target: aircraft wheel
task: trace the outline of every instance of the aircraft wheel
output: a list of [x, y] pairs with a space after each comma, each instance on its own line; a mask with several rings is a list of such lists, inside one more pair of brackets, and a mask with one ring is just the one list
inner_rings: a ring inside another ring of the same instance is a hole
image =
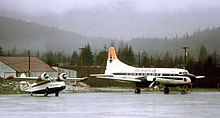
[[136, 94], [140, 94], [141, 93], [141, 89], [140, 88], [136, 88], [135, 91]]
[[169, 92], [169, 88], [167, 87], [165, 88], [164, 89], [164, 94], [168, 94]]
[[56, 92], [55, 95], [57, 98], [59, 96], [59, 92]]
[[44, 93], [44, 96], [48, 96], [48, 94], [49, 88], [47, 87]]
[[31, 93], [31, 96], [33, 96], [33, 93]]

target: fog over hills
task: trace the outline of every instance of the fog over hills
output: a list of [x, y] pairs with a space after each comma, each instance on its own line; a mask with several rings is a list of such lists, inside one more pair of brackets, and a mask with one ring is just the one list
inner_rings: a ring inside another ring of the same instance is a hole
[[199, 29], [203, 30], [207, 28], [211, 28], [220, 26], [220, 4], [219, 0], [177, 0], [170, 0], [166, 1], [162, 0], [91, 0], [46, 0], [48, 1], [40, 0], [15, 0], [11, 1], [5, 0], [1, 0], [0, 9], [0, 15], [37, 23], [44, 25], [58, 27], [58, 28], [78, 33], [82, 35], [97, 37], [116, 38], [120, 40], [130, 40], [133, 38], [145, 36], [150, 37], [164, 38], [165, 37], [172, 38], [177, 35], [182, 36], [186, 33], [192, 34], [194, 32]]
[[49, 0], [45, 1], [41, 0], [15, 0], [11, 1], [7, 0], [0, 0], [0, 46], [6, 49], [15, 47], [21, 50], [26, 49], [45, 51], [63, 51], [70, 53], [74, 50], [79, 51], [79, 48], [84, 46], [89, 43], [94, 51], [99, 51], [106, 45], [108, 48], [114, 40], [115, 47], [117, 48], [123, 44], [128, 44], [132, 46], [135, 52], [144, 50], [151, 54], [161, 55], [168, 51], [173, 55], [182, 55], [183, 51], [181, 46], [190, 46], [190, 52], [196, 57], [199, 52], [200, 45], [205, 45], [209, 53], [216, 51], [219, 55], [219, 45], [220, 33], [219, 29], [220, 23], [220, 2], [217, 0], [177, 0], [171, 0], [167, 1], [161, 0], [96, 0], [90, 1], [92, 0]]
[[202, 45], [207, 48], [208, 53], [213, 53], [215, 50], [218, 55], [220, 55], [219, 48], [220, 40], [220, 27], [198, 31], [194, 32], [191, 36], [187, 33], [182, 37], [176, 37], [172, 39], [164, 38], [160, 38], [138, 37], [133, 39], [129, 41], [121, 41], [114, 39], [109, 39], [102, 37], [94, 37], [84, 36], [73, 32], [67, 31], [62, 30], [55, 27], [51, 27], [42, 25], [35, 23], [9, 18], [4, 17], [0, 17], [0, 45], [5, 49], [12, 49], [15, 45], [17, 50], [21, 50], [44, 51], [63, 51], [67, 53], [72, 53], [74, 50], [79, 51], [79, 48], [89, 44], [94, 51], [99, 51], [104, 49], [105, 44], [108, 48], [113, 42], [116, 49], [120, 46], [125, 46], [126, 44], [131, 45], [134, 51], [136, 52], [138, 51], [143, 52], [144, 50], [148, 53], [152, 55], [163, 55], [167, 52], [174, 56], [177, 55], [183, 55], [182, 46], [190, 46], [190, 52], [194, 57], [198, 57], [199, 50]]
[[86, 44], [90, 44], [93, 49], [97, 50], [103, 48], [105, 44], [110, 44], [111, 40], [110, 39], [106, 39], [102, 37], [94, 37], [82, 36], [82, 35], [67, 31], [62, 30], [54, 27], [50, 27], [20, 20], [16, 19], [1, 17], [0, 18], [0, 28], [1, 26], [0, 35], [0, 46], [1, 46], [5, 49], [11, 49], [15, 47], [20, 51], [24, 50], [43, 51], [63, 51], [67, 53], [72, 53], [74, 49], [75, 50], [78, 51], [80, 47], [84, 47]]

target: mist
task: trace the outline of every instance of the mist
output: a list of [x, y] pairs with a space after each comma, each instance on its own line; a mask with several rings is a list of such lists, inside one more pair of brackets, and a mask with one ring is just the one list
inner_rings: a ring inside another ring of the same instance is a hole
[[216, 0], [177, 0], [179, 1], [173, 0], [125, 0], [63, 0], [46, 0], [48, 1], [40, 0], [12, 0], [14, 1], [6, 0], [1, 0], [0, 9], [0, 15], [10, 17], [21, 19], [31, 22], [35, 22], [44, 25], [57, 27], [61, 29], [70, 31], [89, 36], [115, 38], [125, 40], [130, 40], [137, 37], [156, 37], [161, 38], [166, 37], [171, 38], [176, 36], [176, 35], [180, 36], [186, 33], [192, 34], [194, 32], [198, 30], [202, 30], [206, 28], [211, 28], [220, 26], [220, 1]]

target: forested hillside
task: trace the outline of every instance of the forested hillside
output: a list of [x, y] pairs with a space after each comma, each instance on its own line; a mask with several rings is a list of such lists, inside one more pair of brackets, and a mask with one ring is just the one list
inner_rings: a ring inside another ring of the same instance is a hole
[[85, 45], [89, 44], [93, 50], [97, 52], [101, 50], [105, 46], [110, 47], [108, 46], [112, 45], [118, 48], [127, 44], [132, 46], [134, 52], [141, 52], [145, 51], [147, 53], [151, 55], [158, 56], [164, 56], [167, 51], [172, 57], [183, 55], [182, 46], [188, 46], [190, 47], [189, 51], [190, 55], [197, 59], [201, 46], [204, 46], [209, 54], [214, 52], [218, 55], [220, 55], [219, 49], [220, 39], [220, 27], [215, 28], [211, 29], [208, 29], [201, 31], [200, 30], [196, 31], [191, 35], [187, 33], [183, 36], [177, 36], [171, 39], [167, 38], [159, 39], [161, 38], [140, 37], [134, 38], [128, 41], [119, 41], [116, 39], [109, 39], [102, 37], [95, 37], [83, 36], [85, 35], [62, 30], [55, 27], [50, 26], [46, 26], [30, 22], [31, 21], [24, 21], [10, 18], [0, 17], [0, 46], [5, 49], [11, 49], [16, 47], [18, 51], [19, 50], [45, 51], [63, 51], [66, 53], [71, 54], [74, 50], [78, 52], [80, 48], [85, 46]]
[[182, 47], [187, 46], [189, 46], [189, 49], [190, 55], [197, 59], [198, 59], [198, 55], [200, 50], [200, 47], [203, 46], [205, 47], [208, 53], [212, 53], [216, 51], [216, 52], [219, 56], [220, 52], [220, 46], [219, 48], [220, 40], [220, 27], [216, 28], [210, 29], [207, 28], [206, 30], [202, 31], [197, 31], [190, 35], [187, 32], [184, 36], [180, 37], [177, 36], [172, 39], [163, 38], [165, 39], [153, 38], [144, 37], [142, 38], [135, 38], [128, 42], [134, 49], [136, 51], [142, 51], [144, 50], [149, 53], [153, 55], [157, 54], [158, 55], [163, 55], [167, 52], [174, 56], [179, 55], [183, 55], [183, 52]]
[[79, 48], [89, 43], [95, 49], [99, 49], [99, 47], [111, 42], [111, 40], [103, 38], [104, 37], [90, 37], [67, 31], [62, 30], [55, 27], [46, 26], [33, 23], [29, 21], [24, 21], [16, 19], [1, 17], [0, 18], [0, 46], [1, 46], [6, 49], [10, 48], [14, 48], [16, 46], [17, 50], [24, 50], [45, 51], [58, 51], [62, 50], [68, 53], [72, 53], [73, 50], [79, 50]]

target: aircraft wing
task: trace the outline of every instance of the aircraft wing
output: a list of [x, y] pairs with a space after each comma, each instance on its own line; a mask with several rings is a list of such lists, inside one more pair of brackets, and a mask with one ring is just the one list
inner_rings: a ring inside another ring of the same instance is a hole
[[51, 81], [52, 79], [52, 77], [51, 79], [45, 71], [44, 73], [43, 73], [38, 77], [26, 77], [24, 73], [22, 73], [20, 77], [15, 77], [12, 75], [9, 76], [4, 79], [6, 80], [21, 81], [35, 80], [36, 81]]
[[38, 80], [38, 77], [20, 77], [8, 76], [9, 77], [5, 78], [5, 80], [9, 80], [18, 81], [23, 81], [34, 80]]
[[90, 74], [90, 76], [98, 78], [103, 77], [113, 77], [115, 75], [111, 74]]
[[83, 81], [88, 80], [88, 77], [78, 78], [73, 78], [69, 77], [68, 79], [67, 77], [65, 81], [78, 81], [76, 82], [80, 81]]
[[141, 82], [143, 81], [139, 78], [144, 78], [141, 76], [134, 76], [136, 77], [130, 76], [125, 76], [127, 75], [123, 76], [115, 76], [112, 74], [92, 74], [89, 76], [93, 76], [97, 78], [107, 79], [120, 81], [135, 82]]

